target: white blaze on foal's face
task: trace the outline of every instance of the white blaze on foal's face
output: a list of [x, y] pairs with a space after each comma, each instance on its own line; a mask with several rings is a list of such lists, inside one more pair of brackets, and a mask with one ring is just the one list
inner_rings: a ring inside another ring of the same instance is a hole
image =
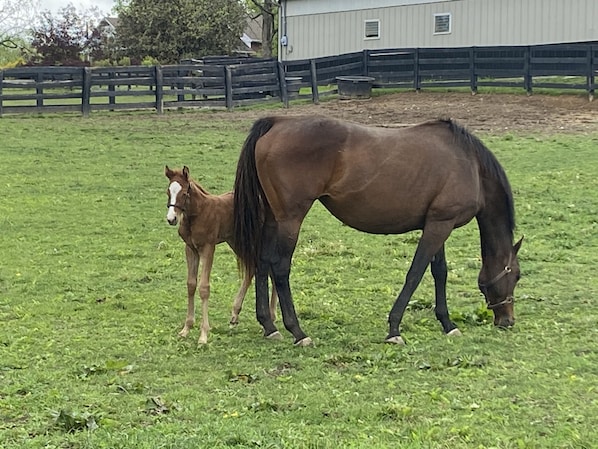
[[177, 221], [177, 212], [174, 206], [176, 204], [177, 196], [182, 191], [182, 187], [179, 183], [175, 181], [175, 182], [171, 183], [168, 190], [169, 192], [169, 199], [167, 216], [166, 218], [169, 223], [174, 225]]

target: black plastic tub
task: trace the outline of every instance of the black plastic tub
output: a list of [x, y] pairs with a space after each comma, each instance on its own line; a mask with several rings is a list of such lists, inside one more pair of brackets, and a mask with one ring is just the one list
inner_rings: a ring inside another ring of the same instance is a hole
[[338, 92], [340, 99], [367, 99], [371, 98], [371, 91], [373, 82], [376, 78], [365, 76], [336, 76]]
[[285, 77], [287, 92], [290, 99], [293, 99], [298, 97], [300, 91], [302, 79], [301, 77]]

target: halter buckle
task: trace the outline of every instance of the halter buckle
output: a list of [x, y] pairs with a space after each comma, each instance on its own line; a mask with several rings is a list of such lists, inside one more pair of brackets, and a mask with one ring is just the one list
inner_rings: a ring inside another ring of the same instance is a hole
[[507, 296], [504, 300], [498, 303], [492, 304], [491, 303], [487, 301], [487, 308], [490, 310], [492, 310], [500, 306], [508, 304], [512, 304], [514, 302], [514, 298], [511, 294], [511, 296]]

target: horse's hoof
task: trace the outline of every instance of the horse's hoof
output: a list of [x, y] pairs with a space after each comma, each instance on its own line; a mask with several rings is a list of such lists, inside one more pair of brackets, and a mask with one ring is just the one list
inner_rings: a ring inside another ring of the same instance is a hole
[[455, 328], [447, 333], [446, 335], [450, 337], [460, 337], [463, 335], [459, 329], [457, 328]]
[[207, 344], [208, 340], [208, 333], [206, 332], [201, 332], [199, 337], [198, 340], [198, 346], [202, 346]]
[[189, 333], [189, 329], [185, 328], [178, 333], [179, 337], [186, 338]]
[[270, 340], [282, 340], [283, 338], [282, 334], [278, 331], [276, 331], [264, 337], [267, 339]]
[[306, 337], [294, 343], [294, 346], [299, 346], [303, 347], [308, 346], [313, 346], [314, 344], [311, 338], [310, 337]]
[[385, 340], [385, 343], [387, 343], [399, 345], [403, 346], [407, 344], [405, 342], [403, 339], [399, 334], [398, 336], [390, 337]]

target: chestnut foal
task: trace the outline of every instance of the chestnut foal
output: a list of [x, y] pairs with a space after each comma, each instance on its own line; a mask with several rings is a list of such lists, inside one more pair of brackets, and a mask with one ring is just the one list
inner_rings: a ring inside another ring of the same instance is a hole
[[[167, 213], [166, 219], [171, 226], [179, 224], [178, 233], [186, 245], [185, 251], [187, 266], [187, 287], [188, 303], [186, 320], [183, 329], [178, 333], [182, 338], [187, 336], [195, 321], [195, 306], [194, 301], [200, 262], [202, 267], [199, 282], [199, 293], [202, 303], [202, 317], [198, 345], [207, 343], [209, 329], [208, 312], [208, 301], [210, 293], [210, 276], [216, 245], [225, 241], [235, 251], [233, 239], [233, 193], [229, 192], [221, 195], [211, 195], [199, 184], [190, 178], [189, 170], [186, 166], [181, 170], [172, 170], [166, 165], [164, 174], [169, 179]], [[230, 323], [236, 325], [244, 298], [253, 278], [253, 272], [243, 273], [242, 283], [234, 299]], [[273, 287], [270, 303], [270, 313], [273, 320], [277, 303], [276, 291]]]

